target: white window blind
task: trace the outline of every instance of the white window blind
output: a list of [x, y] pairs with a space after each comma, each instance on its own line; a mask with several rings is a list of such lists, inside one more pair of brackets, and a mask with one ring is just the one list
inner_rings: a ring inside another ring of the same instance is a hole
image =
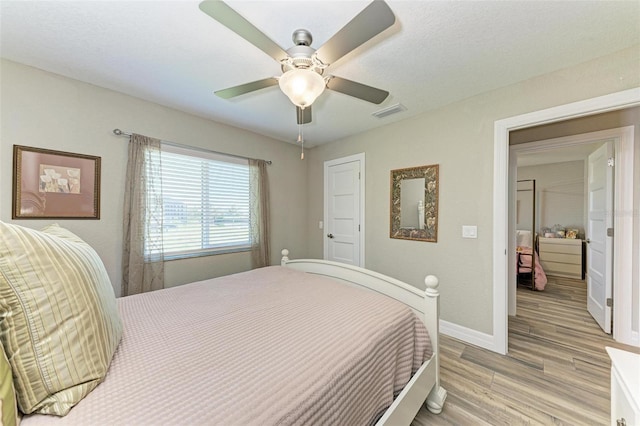
[[249, 169], [248, 160], [202, 151], [163, 144], [161, 155], [162, 190], [163, 206], [163, 227], [156, 232], [162, 232], [164, 252], [166, 258], [186, 257], [234, 251], [248, 250], [250, 246], [249, 211], [250, 207], [249, 194]]

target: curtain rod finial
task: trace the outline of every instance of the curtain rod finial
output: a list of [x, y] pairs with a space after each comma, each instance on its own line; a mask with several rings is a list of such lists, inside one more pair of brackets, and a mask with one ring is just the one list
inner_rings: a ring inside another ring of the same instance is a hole
[[119, 136], [123, 134], [123, 133], [119, 128], [118, 130], [117, 128], [113, 130], [113, 132], [114, 134]]

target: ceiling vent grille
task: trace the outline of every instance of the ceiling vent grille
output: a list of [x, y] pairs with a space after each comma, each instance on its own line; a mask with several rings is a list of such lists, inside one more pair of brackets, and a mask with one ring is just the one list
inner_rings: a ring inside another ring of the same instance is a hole
[[407, 108], [403, 105], [399, 103], [394, 105], [393, 105], [375, 112], [371, 114], [378, 118], [383, 118], [393, 114], [401, 112], [407, 110]]

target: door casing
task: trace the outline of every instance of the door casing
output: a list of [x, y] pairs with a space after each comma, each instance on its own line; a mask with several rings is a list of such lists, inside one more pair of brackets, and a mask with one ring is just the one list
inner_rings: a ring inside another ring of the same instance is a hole
[[[508, 234], [509, 222], [508, 211], [509, 189], [509, 132], [514, 130], [617, 110], [640, 105], [640, 86], [636, 88], [520, 115], [495, 121], [494, 126], [494, 169], [493, 192], [493, 330], [490, 339], [485, 339], [483, 347], [502, 354], [507, 354], [508, 330], [508, 295], [509, 259], [510, 241]], [[624, 174], [615, 178], [629, 179], [624, 182], [633, 188], [633, 154], [618, 161], [618, 166], [623, 165]], [[629, 266], [619, 273], [632, 274], [633, 256], [630, 249], [629, 253], [624, 255]], [[625, 247], [632, 247], [633, 235], [629, 234], [621, 238]], [[638, 334], [631, 331], [631, 344], [639, 345]], [[633, 230], [633, 218], [630, 214], [624, 224]], [[633, 212], [633, 196], [621, 208], [630, 207]], [[633, 152], [633, 140], [624, 142], [631, 145], [631, 150], [625, 149], [625, 153]], [[617, 330], [614, 325], [614, 335]]]
[[[614, 212], [630, 212], [633, 208], [633, 167], [634, 145], [634, 126], [618, 128], [510, 146], [509, 167], [510, 192], [509, 199], [515, 199], [516, 153], [536, 152], [604, 140], [614, 140], [615, 161], [614, 176]], [[632, 284], [633, 262], [632, 254], [633, 226], [633, 215], [615, 214], [613, 226], [615, 230], [614, 247], [614, 258], [612, 266], [614, 287], [613, 296], [614, 301], [613, 318], [613, 338], [623, 343], [638, 346], [638, 335], [631, 330], [632, 318]], [[516, 315], [515, 261], [515, 236], [515, 220], [515, 212], [509, 211], [508, 237], [509, 250], [508, 255], [509, 275], [507, 279], [508, 292], [507, 309], [508, 315]], [[616, 281], [627, 285], [615, 285]]]

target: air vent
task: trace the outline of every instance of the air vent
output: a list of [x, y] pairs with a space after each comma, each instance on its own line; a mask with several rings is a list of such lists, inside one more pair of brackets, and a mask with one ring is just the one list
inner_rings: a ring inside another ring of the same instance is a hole
[[383, 118], [393, 114], [401, 112], [406, 110], [407, 108], [403, 105], [399, 103], [394, 105], [393, 105], [375, 112], [371, 114], [378, 118]]

